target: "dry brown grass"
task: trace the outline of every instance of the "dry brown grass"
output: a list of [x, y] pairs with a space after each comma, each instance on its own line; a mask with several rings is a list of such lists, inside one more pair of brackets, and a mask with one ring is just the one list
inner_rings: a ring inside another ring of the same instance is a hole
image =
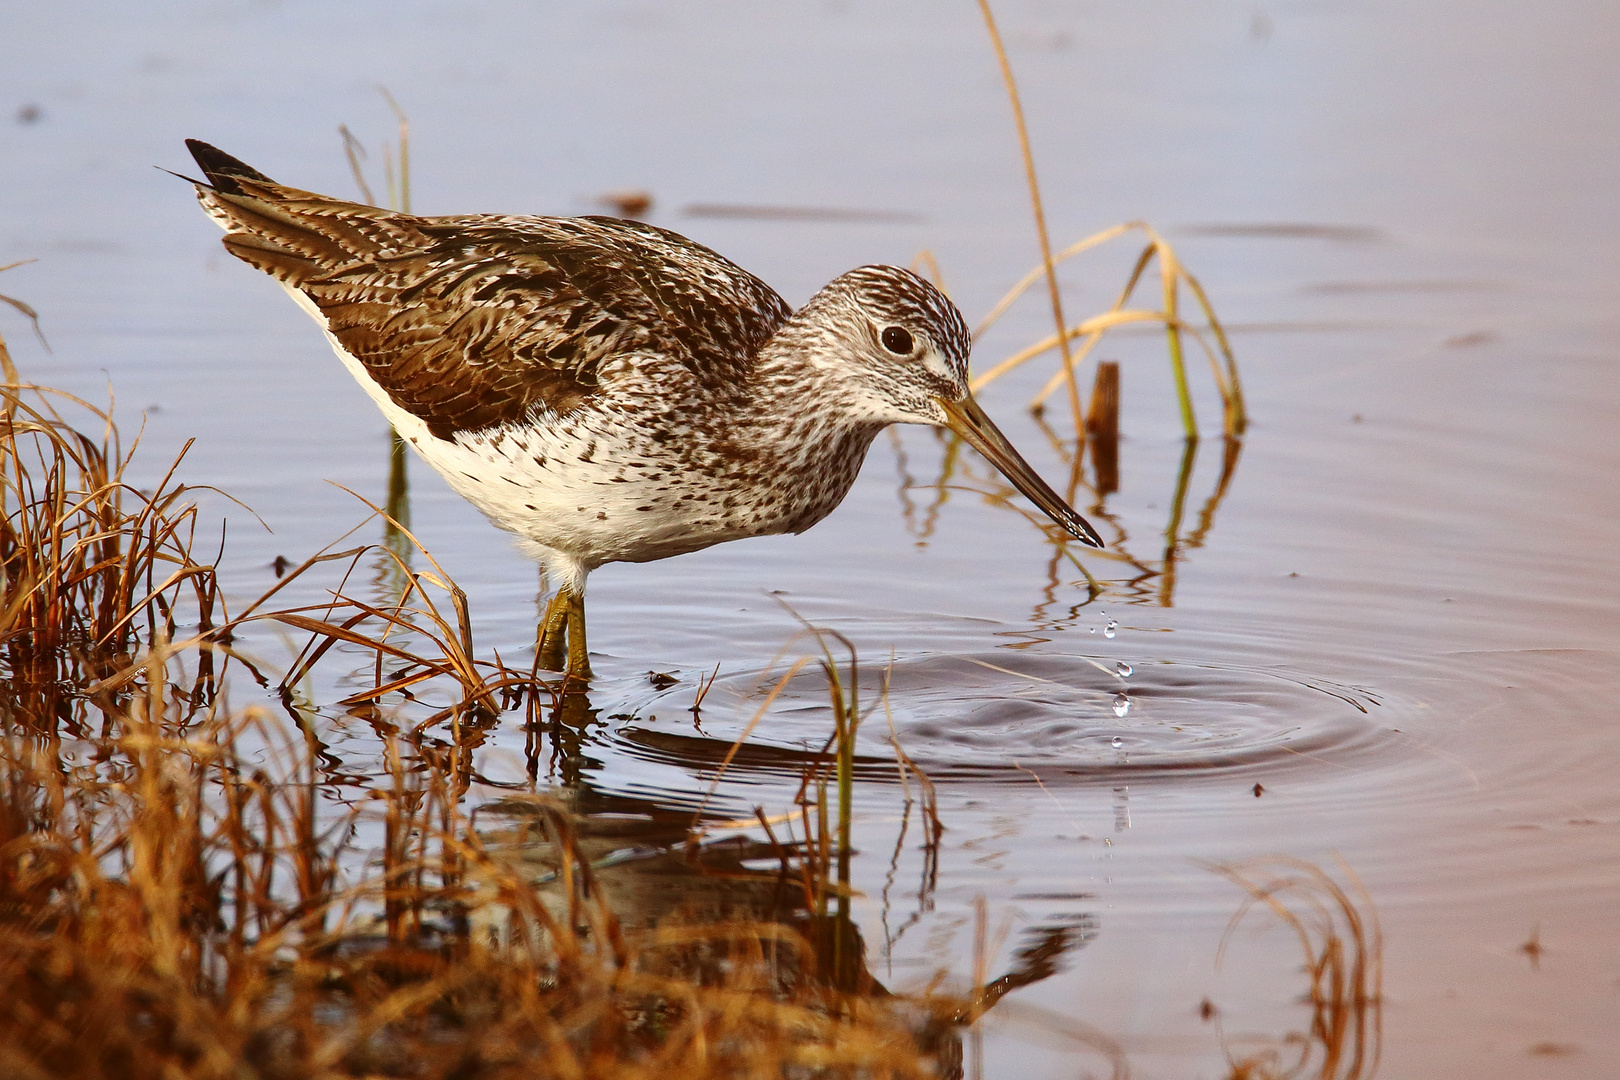
[[[566, 905], [551, 907], [522, 871], [497, 858], [460, 812], [455, 776], [446, 767], [404, 770], [394, 744], [395, 782], [351, 813], [383, 817], [388, 834], [377, 868], [354, 883], [343, 881], [345, 820], [323, 822], [300, 740], [254, 712], [195, 726], [182, 738], [155, 694], [130, 708], [123, 735], [82, 749], [10, 735], [0, 751], [0, 1073], [14, 1077], [456, 1076], [693, 1077], [760, 1075], [799, 1065], [820, 1075], [928, 1076], [954, 1016], [949, 1008], [836, 989], [820, 977], [827, 925], [745, 919], [626, 929], [604, 898], [564, 808], [540, 800], [561, 868]], [[265, 747], [292, 773], [263, 768]]]
[[[474, 657], [465, 597], [440, 571], [401, 571], [405, 585], [389, 605], [347, 596], [344, 573], [327, 603], [283, 609], [273, 605], [291, 580], [366, 550], [317, 554], [233, 618], [225, 611], [213, 565], [193, 552], [198, 511], [170, 470], [151, 491], [138, 491], [110, 414], [69, 397], [21, 386], [5, 361], [0, 612], [0, 1074], [9, 1077], [701, 1077], [779, 1075], [924, 1077], [955, 1074], [961, 1056], [955, 1032], [972, 1003], [943, 996], [895, 998], [845, 958], [861, 951], [852, 923], [796, 898], [806, 852], [838, 849], [839, 839], [813, 835], [780, 848], [788, 904], [769, 911], [671, 912], [624, 925], [582, 836], [590, 826], [553, 795], [526, 796], [552, 869], [544, 884], [472, 821], [465, 800], [480, 727], [520, 702], [530, 722], [569, 703], [530, 673]], [[334, 803], [313, 729], [296, 707], [282, 720], [262, 708], [230, 709], [221, 686], [226, 665], [253, 663], [235, 651], [233, 632], [253, 621], [273, 620], [311, 635], [282, 684], [284, 693], [339, 647], [350, 664], [357, 648], [375, 655], [373, 684], [342, 704], [375, 721], [380, 777], [356, 802]], [[451, 681], [453, 703], [401, 728], [382, 702], [433, 680]], [[730, 875], [699, 842], [681, 868], [692, 880]], [[64, 415], [76, 409], [99, 433], [89, 436]], [[424, 734], [443, 723], [448, 740]]]
[[[10, 369], [0, 412], [0, 657], [7, 675], [0, 687], [0, 713], [40, 734], [87, 735], [94, 714], [101, 715], [103, 733], [127, 707], [117, 675], [135, 664], [143, 644], [185, 633], [196, 641], [214, 639], [222, 607], [212, 566], [192, 557], [198, 515], [186, 488], [173, 481], [173, 465], [151, 492], [138, 490], [124, 476], [129, 460], [109, 413], [68, 395], [18, 386]], [[197, 651], [198, 678], [186, 704], [190, 712], [207, 707], [213, 698], [213, 651]], [[101, 429], [97, 435], [86, 434], [63, 417], [63, 410], [78, 410]]]

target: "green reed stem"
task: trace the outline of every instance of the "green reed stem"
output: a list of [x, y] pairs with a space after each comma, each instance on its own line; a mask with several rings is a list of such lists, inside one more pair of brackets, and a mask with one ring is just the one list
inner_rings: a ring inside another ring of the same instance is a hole
[[847, 919], [849, 915], [850, 889], [851, 838], [853, 809], [853, 766], [855, 731], [858, 724], [858, 713], [855, 708], [856, 687], [851, 682], [849, 707], [839, 723], [839, 741], [837, 765], [837, 775], [839, 810], [839, 855], [838, 878], [840, 886], [839, 913], [841, 918]]
[[1173, 274], [1166, 272], [1164, 286], [1164, 303], [1169, 351], [1179, 407], [1186, 437], [1190, 440], [1198, 440], [1198, 429], [1185, 366], [1179, 320], [1179, 287], [1177, 279]]
[[857, 670], [852, 650], [851, 679], [847, 701], [837, 668], [830, 658], [823, 661], [834, 712], [837, 749], [836, 776], [838, 799], [838, 879], [840, 887], [839, 912], [844, 918], [848, 916], [849, 899], [851, 840], [853, 809], [853, 763], [856, 731], [859, 722]]

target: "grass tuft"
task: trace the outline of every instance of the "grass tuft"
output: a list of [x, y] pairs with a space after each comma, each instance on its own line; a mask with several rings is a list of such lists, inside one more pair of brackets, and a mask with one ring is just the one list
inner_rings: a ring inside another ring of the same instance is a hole
[[[221, 627], [225, 609], [212, 564], [194, 555], [197, 510], [189, 489], [173, 479], [185, 449], [150, 492], [139, 489], [125, 478], [132, 451], [125, 451], [109, 413], [71, 395], [19, 384], [12, 368], [0, 393], [0, 647], [0, 714], [39, 735], [85, 737], [99, 719], [106, 734], [127, 711], [131, 695], [119, 675], [136, 667], [143, 652], [183, 636], [194, 646], [195, 670], [186, 686], [175, 685], [191, 716], [212, 706], [215, 694], [215, 647], [228, 640]], [[89, 435], [69, 421], [74, 412], [100, 430]]]
[[[653, 868], [681, 873], [683, 900], [648, 915], [623, 884], [646, 872], [600, 844], [602, 826], [568, 789], [513, 794], [528, 822], [518, 838], [468, 808], [472, 753], [486, 727], [521, 703], [530, 730], [541, 730], [568, 706], [532, 675], [475, 656], [465, 596], [417, 544], [403, 591], [385, 604], [351, 597], [343, 584], [371, 548], [318, 553], [233, 617], [225, 611], [213, 565], [193, 555], [197, 509], [171, 468], [149, 492], [125, 479], [133, 466], [109, 411], [10, 379], [4, 395], [0, 710], [0, 1075], [19, 1078], [458, 1077], [700, 1078], [763, 1075], [926, 1077], [960, 1075], [959, 1019], [967, 1004], [946, 994], [890, 995], [864, 968], [861, 940], [847, 913], [807, 900], [799, 882], [847, 900], [848, 828], [747, 851], [780, 855], [781, 873], [756, 871], [730, 842], [687, 844], [683, 825]], [[380, 762], [357, 799], [316, 734], [311, 707], [292, 692], [319, 663], [369, 652], [374, 679], [340, 705], [374, 723]], [[233, 646], [233, 633], [253, 621], [274, 621], [311, 635], [280, 686], [287, 719], [261, 707], [231, 709], [221, 686], [226, 663], [261, 668]], [[278, 609], [280, 591], [317, 567], [348, 561], [327, 603]], [[394, 703], [436, 679], [451, 682], [453, 703], [403, 727]], [[719, 909], [694, 902], [705, 880], [756, 899]], [[846, 865], [830, 884], [825, 855], [837, 849]], [[98, 433], [90, 436], [70, 422], [76, 410]], [[448, 741], [427, 736], [444, 722]]]
[[[1064, 365], [1031, 401], [1031, 408], [1039, 410], [1050, 396], [1073, 377], [1073, 372], [1109, 330], [1133, 324], [1159, 324], [1165, 328], [1185, 437], [1198, 439], [1198, 429], [1184, 357], [1184, 336], [1192, 339], [1202, 350], [1223, 405], [1223, 432], [1229, 437], [1240, 437], [1247, 428], [1247, 414], [1234, 352], [1202, 284], [1187, 270], [1172, 246], [1145, 222], [1137, 221], [1111, 227], [1071, 245], [1053, 258], [1054, 265], [1132, 232], [1141, 232], [1148, 240], [1118, 296], [1107, 312], [1092, 316], [1023, 348], [974, 379], [971, 387], [976, 391], [1027, 362], [1058, 347], [1064, 352]], [[1000, 300], [973, 331], [976, 339], [997, 322], [1043, 275], [1043, 267], [1031, 271]], [[1154, 260], [1160, 265], [1161, 309], [1127, 307]], [[1202, 326], [1181, 317], [1183, 288], [1189, 292], [1206, 321]], [[1066, 343], [1080, 339], [1080, 347], [1071, 353]]]

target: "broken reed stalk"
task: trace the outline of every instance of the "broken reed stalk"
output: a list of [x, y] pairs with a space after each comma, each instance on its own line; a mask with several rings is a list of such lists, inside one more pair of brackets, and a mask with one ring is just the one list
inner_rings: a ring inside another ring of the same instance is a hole
[[1077, 435], [1081, 435], [1082, 417], [1080, 399], [1069, 346], [1069, 338], [1065, 334], [1066, 322], [1034, 160], [1026, 122], [1013, 72], [990, 5], [989, 0], [979, 0], [979, 6], [996, 55], [1014, 117], [1042, 260], [1041, 268], [1046, 280], [1066, 385]]
[[1105, 496], [1117, 490], [1119, 485], [1118, 470], [1119, 415], [1120, 401], [1120, 364], [1115, 361], [1099, 361], [1085, 423], [1096, 479], [1097, 495]]
[[1120, 364], [1116, 361], [1099, 361], [1085, 422], [1088, 434], [1117, 438], [1119, 431], [1120, 383]]

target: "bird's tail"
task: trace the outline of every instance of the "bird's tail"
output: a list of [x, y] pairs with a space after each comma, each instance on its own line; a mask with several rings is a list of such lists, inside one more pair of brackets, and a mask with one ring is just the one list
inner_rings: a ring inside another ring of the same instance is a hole
[[302, 287], [306, 282], [353, 263], [369, 259], [382, 250], [411, 246], [421, 241], [409, 217], [282, 185], [242, 162], [204, 142], [188, 139], [185, 143], [209, 182], [196, 184], [199, 201], [207, 213], [225, 232], [224, 244], [231, 253], [289, 285]]
[[193, 139], [185, 139], [186, 146], [216, 191], [234, 195], [250, 194], [237, 181], [246, 180], [261, 185], [277, 186], [273, 180], [230, 155], [205, 142]]

